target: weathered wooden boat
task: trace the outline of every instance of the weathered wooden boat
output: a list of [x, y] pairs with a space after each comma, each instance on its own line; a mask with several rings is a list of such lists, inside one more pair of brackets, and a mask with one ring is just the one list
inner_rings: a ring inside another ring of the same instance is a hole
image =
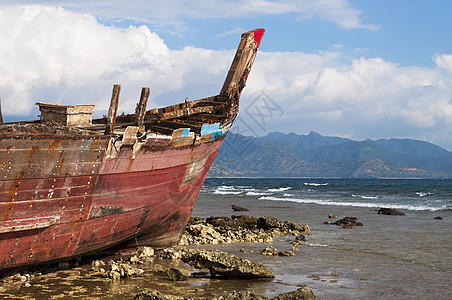
[[130, 242], [155, 246], [167, 246], [176, 244], [180, 239], [210, 167], [227, 133], [237, 116], [241, 91], [244, 87], [265, 29], [257, 29], [243, 34], [237, 51], [219, 95], [162, 108], [146, 110], [149, 88], [143, 88], [135, 114], [116, 116], [120, 86], [114, 85], [108, 117], [92, 120], [94, 105], [54, 105], [46, 103], [38, 103], [41, 113], [40, 120], [9, 123], [0, 122], [0, 270], [45, 262], [61, 260]]

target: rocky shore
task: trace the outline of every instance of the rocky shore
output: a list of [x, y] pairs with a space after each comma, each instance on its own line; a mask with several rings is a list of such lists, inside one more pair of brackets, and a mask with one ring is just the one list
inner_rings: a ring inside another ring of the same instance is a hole
[[[212, 293], [199, 288], [192, 288], [191, 282], [200, 278], [249, 280], [264, 279], [271, 280], [275, 276], [267, 266], [219, 250], [195, 249], [196, 245], [236, 243], [240, 242], [259, 243], [272, 243], [274, 237], [284, 235], [293, 236], [291, 251], [280, 251], [269, 245], [259, 252], [264, 255], [294, 256], [298, 246], [311, 233], [308, 225], [302, 225], [289, 221], [280, 221], [273, 217], [263, 217], [257, 218], [245, 215], [228, 217], [191, 218], [183, 235], [179, 246], [165, 249], [155, 249], [148, 247], [141, 247], [134, 249], [123, 250], [113, 255], [106, 255], [98, 257], [80, 258], [50, 266], [5, 274], [0, 279], [0, 298], [11, 299], [18, 297], [32, 299], [37, 295], [43, 299], [62, 299], [69, 298], [114, 299], [108, 297], [108, 285], [115, 285], [118, 294], [128, 299], [269, 299], [265, 297], [247, 292], [231, 290], [220, 293]], [[294, 291], [280, 295], [271, 299], [318, 299], [309, 288], [302, 287]], [[143, 286], [138, 283], [141, 279], [150, 282], [153, 288]], [[187, 282], [187, 285], [179, 286], [178, 282]]]

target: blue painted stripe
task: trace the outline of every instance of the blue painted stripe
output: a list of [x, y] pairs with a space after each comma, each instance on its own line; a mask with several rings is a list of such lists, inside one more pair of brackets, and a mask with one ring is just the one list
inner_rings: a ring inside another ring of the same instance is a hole
[[218, 123], [214, 123], [216, 124], [203, 124], [201, 128], [201, 136], [207, 135], [218, 132], [220, 124]]
[[190, 130], [189, 128], [185, 128], [185, 130], [184, 128], [181, 134], [182, 137], [188, 137], [189, 135]]

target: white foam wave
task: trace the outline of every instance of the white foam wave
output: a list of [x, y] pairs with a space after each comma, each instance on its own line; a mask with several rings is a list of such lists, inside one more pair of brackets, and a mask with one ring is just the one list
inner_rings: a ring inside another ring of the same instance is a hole
[[271, 193], [263, 192], [248, 191], [246, 194], [248, 196], [260, 196], [271, 195]]
[[416, 195], [420, 196], [418, 197], [423, 197], [431, 195], [433, 195], [433, 193], [427, 192], [428, 193], [422, 192], [416, 192]]
[[280, 192], [289, 190], [293, 187], [282, 187], [280, 188], [271, 188], [267, 190], [270, 192]]
[[224, 186], [224, 185], [219, 187], [212, 193], [216, 194], [227, 195], [238, 195], [243, 193], [243, 191], [241, 190], [236, 189], [236, 187], [232, 186]]
[[360, 195], [352, 194], [352, 197], [358, 198], [371, 200], [376, 199], [380, 198], [377, 196], [368, 196]]
[[315, 199], [284, 198], [282, 197], [264, 196], [259, 198], [260, 200], [285, 201], [306, 204], [313, 204], [335, 206], [360, 207], [375, 208], [379, 208], [383, 207], [388, 208], [408, 210], [417, 211], [435, 211], [444, 210], [448, 209], [448, 206], [432, 207], [424, 205], [414, 205], [392, 204], [376, 202], [368, 203], [370, 202], [358, 202], [334, 201]]
[[215, 194], [228, 195], [238, 195], [243, 193], [240, 191], [225, 191], [217, 190], [213, 193]]
[[328, 183], [309, 183], [307, 182], [303, 184], [306, 186], [325, 186], [330, 184]]

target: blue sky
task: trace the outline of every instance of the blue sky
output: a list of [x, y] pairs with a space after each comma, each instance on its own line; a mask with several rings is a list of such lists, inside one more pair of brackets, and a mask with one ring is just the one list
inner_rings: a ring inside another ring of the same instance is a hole
[[[54, 1], [0, 0], [0, 92], [4, 120], [35, 119], [38, 112], [33, 103], [40, 101], [59, 103], [95, 103], [98, 115], [105, 113], [113, 84], [118, 83], [123, 86], [120, 101], [120, 111], [133, 112], [142, 85], [151, 87], [151, 106], [161, 106], [178, 102], [188, 97], [192, 99], [213, 95], [220, 89], [242, 32], [258, 27], [266, 28], [264, 39], [242, 99], [241, 120], [251, 135], [263, 135], [272, 131], [293, 132], [304, 135], [313, 130], [323, 135], [336, 135], [359, 140], [386, 138], [409, 138], [426, 140], [452, 151], [452, 41], [450, 37], [452, 1], [442, 0], [435, 1], [405, 0], [392, 1], [300, 0], [272, 1], [268, 0], [190, 1], [159, 1], [78, 0]], [[265, 126], [256, 123], [250, 111], [258, 108], [263, 99], [270, 99], [279, 112], [265, 119]]]

